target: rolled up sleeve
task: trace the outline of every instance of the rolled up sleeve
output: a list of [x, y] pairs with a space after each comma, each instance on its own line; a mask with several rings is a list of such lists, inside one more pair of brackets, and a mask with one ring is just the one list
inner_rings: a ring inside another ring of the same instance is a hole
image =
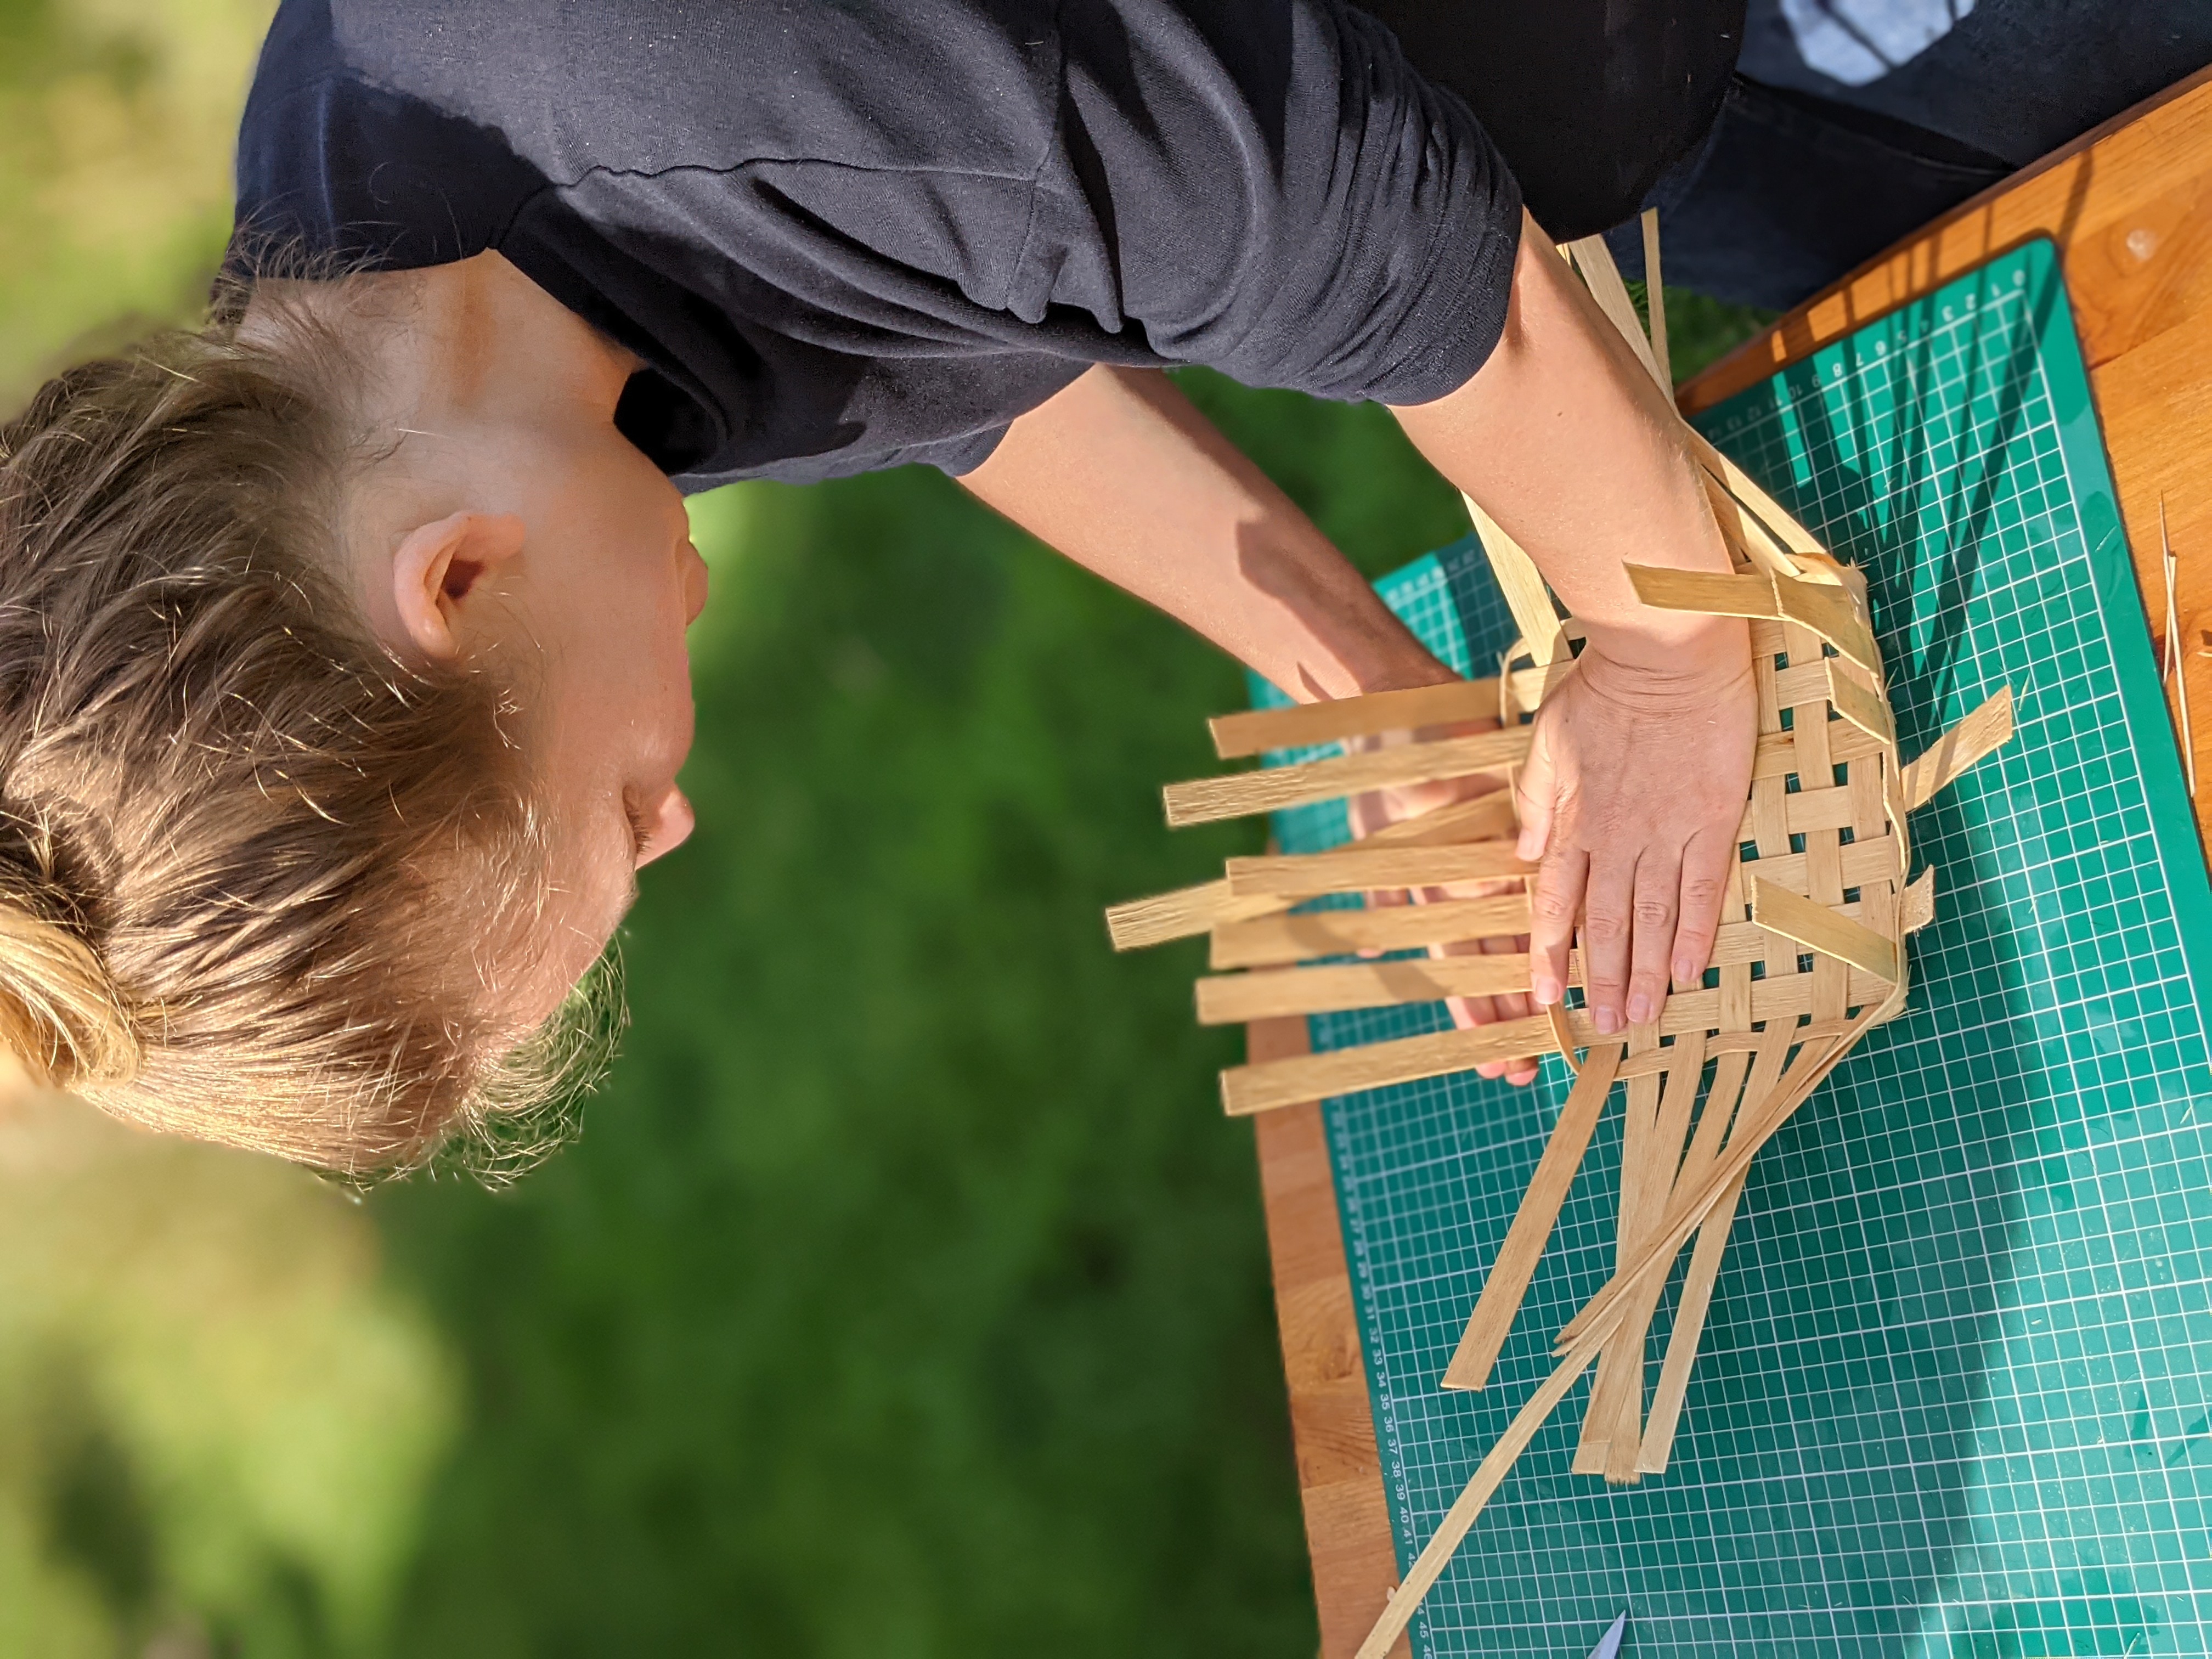
[[1417, 75], [1382, 24], [1333, 0], [1222, 0], [1201, 7], [1155, 0], [1063, 9], [1064, 82], [1060, 150], [1044, 169], [1007, 303], [1038, 323], [1076, 309], [1130, 345], [1132, 359], [1208, 365], [1251, 386], [1297, 389], [1324, 398], [1414, 404], [1449, 394], [1481, 368], [1503, 331], [1520, 228], [1520, 192], [1505, 165], [1466, 106]]

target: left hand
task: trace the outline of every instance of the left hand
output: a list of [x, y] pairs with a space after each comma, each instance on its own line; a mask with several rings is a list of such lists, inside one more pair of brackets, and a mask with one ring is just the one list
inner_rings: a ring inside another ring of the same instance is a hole
[[[1505, 781], [1486, 775], [1434, 783], [1375, 791], [1351, 798], [1346, 811], [1354, 838], [1363, 838], [1391, 823], [1415, 818], [1454, 804], [1505, 788]], [[1526, 1017], [1537, 1011], [1528, 996], [1516, 994], [1494, 996], [1448, 998], [1445, 1004], [1455, 1027], [1463, 1030]], [[1514, 891], [1520, 883], [1508, 878], [1370, 893], [1368, 904], [1379, 907], [1492, 896]], [[1431, 945], [1434, 957], [1526, 952], [1530, 946], [1527, 936], [1502, 936]], [[1480, 1075], [1527, 1085], [1538, 1074], [1535, 1057], [1484, 1062], [1477, 1069]], [[1477, 720], [1419, 734], [1425, 738], [1462, 736], [1498, 729], [1496, 721]]]

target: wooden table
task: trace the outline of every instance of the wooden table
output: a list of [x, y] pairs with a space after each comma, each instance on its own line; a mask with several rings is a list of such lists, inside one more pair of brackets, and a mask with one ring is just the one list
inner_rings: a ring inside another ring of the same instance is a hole
[[2212, 791], [2212, 660], [2198, 657], [2212, 623], [2212, 68], [2141, 105], [1962, 206], [1779, 321], [1773, 329], [1680, 388], [1679, 403], [1687, 414], [1705, 410], [2012, 247], [2048, 235], [2058, 250], [2155, 647], [2165, 646], [2160, 504], [2178, 560], [2177, 605], [2184, 644], [2191, 653], [2191, 711], [2197, 770], [2207, 782], [2197, 810], [2202, 835]]
[[[2025, 240], [2048, 235], [2058, 248], [2156, 648], [2165, 644], [2160, 502], [2179, 561], [2177, 607], [2190, 668], [2191, 720], [2203, 792], [2197, 811], [2202, 834], [2212, 804], [2212, 70], [2209, 69], [1976, 198], [1785, 317], [1767, 333], [1680, 388], [1685, 412], [1703, 410]], [[1398, 1576], [1338, 1206], [1318, 1104], [1263, 1113], [1255, 1120], [1298, 1473], [1326, 1659], [1349, 1659], [1380, 1611]], [[1255, 1024], [1248, 1034], [1253, 1060], [1276, 1059], [1305, 1048], [1304, 1020]]]

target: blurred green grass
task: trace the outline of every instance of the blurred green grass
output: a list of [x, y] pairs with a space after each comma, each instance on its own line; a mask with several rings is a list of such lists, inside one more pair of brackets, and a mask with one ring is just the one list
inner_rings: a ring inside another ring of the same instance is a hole
[[228, 161], [246, 76], [274, 0], [0, 0], [0, 404], [12, 405], [70, 341], [86, 335], [112, 339], [132, 323], [187, 317], [201, 301], [229, 227]]
[[[1098, 916], [1109, 902], [1206, 877], [1257, 827], [1167, 833], [1157, 787], [1210, 769], [1201, 717], [1242, 701], [1241, 674], [1207, 647], [1030, 543], [936, 474], [910, 470], [812, 489], [742, 485], [693, 504], [715, 597], [694, 635], [700, 740], [684, 779], [702, 819], [693, 842], [649, 872], [624, 939], [635, 1023], [580, 1142], [511, 1193], [420, 1180], [356, 1206], [268, 1162], [110, 1133], [52, 1102], [0, 1116], [1, 1282], [0, 1654], [568, 1656], [774, 1650], [812, 1655], [1310, 1653], [1315, 1642], [1249, 1130], [1219, 1117], [1212, 1079], [1237, 1042], [1190, 1019], [1194, 945], [1117, 959]], [[227, 133], [265, 5], [245, 0], [0, 0], [0, 393], [116, 316], [184, 314], [221, 242]], [[1371, 574], [1464, 533], [1458, 506], [1380, 411], [1246, 390], [1197, 372], [1184, 385]], [[1677, 360], [1686, 374], [1748, 331], [1752, 319], [1671, 295]]]

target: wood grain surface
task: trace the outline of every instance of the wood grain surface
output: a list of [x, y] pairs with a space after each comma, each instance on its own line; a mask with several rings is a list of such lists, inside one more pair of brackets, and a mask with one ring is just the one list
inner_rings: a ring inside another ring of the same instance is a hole
[[[1965, 204], [1780, 320], [1771, 331], [1683, 386], [1679, 398], [1686, 413], [1706, 409], [2023, 241], [2047, 234], [2058, 246], [2154, 642], [2163, 650], [2165, 608], [2159, 517], [2161, 497], [2179, 564], [2177, 608], [2188, 666], [2194, 744], [2206, 798], [2197, 807], [2202, 831], [2212, 801], [2212, 71], [2209, 68]], [[1349, 1659], [1397, 1583], [1398, 1571], [1327, 1142], [1317, 1103], [1262, 1113], [1255, 1121], [1291, 1413], [1325, 1659]], [[1305, 1019], [1293, 1017], [1248, 1026], [1250, 1060], [1259, 1063], [1307, 1052]]]
[[[1255, 1124], [1299, 1484], [1311, 1557], [1323, 1659], [1350, 1659], [1381, 1612], [1399, 1580], [1364, 1366], [1328, 1147], [1318, 1103], [1261, 1114]], [[1307, 1021], [1296, 1017], [1252, 1023], [1247, 1029], [1249, 1058], [1256, 1063], [1308, 1053]], [[1402, 1636], [1393, 1656], [1410, 1654]]]

